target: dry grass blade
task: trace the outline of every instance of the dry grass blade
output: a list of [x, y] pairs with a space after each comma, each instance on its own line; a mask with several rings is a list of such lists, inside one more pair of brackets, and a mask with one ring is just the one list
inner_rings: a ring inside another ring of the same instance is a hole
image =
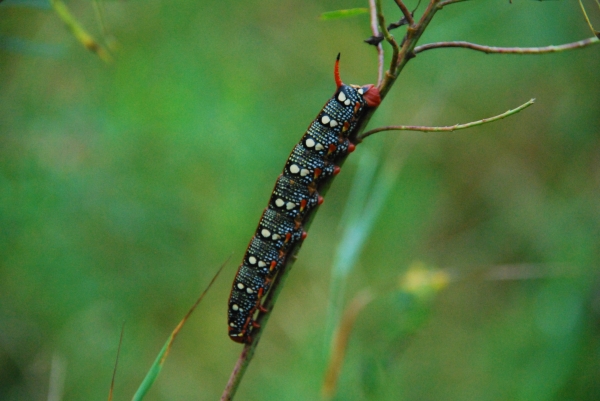
[[355, 322], [359, 314], [372, 300], [373, 296], [369, 290], [364, 290], [355, 297], [344, 312], [339, 327], [334, 336], [331, 349], [331, 355], [328, 367], [326, 371], [322, 392], [325, 399], [332, 399], [335, 394], [337, 383], [343, 364], [345, 357], [349, 339]]
[[[345, 310], [333, 337], [328, 366], [325, 375], [322, 391], [324, 398], [328, 400], [333, 399], [336, 394], [337, 383], [347, 354], [349, 340], [359, 314], [375, 297], [371, 290], [367, 289], [356, 295]], [[447, 272], [436, 269], [428, 268], [421, 262], [414, 262], [404, 274], [400, 276], [398, 284], [392, 291], [413, 295], [415, 301], [412, 305], [402, 312], [408, 315], [419, 309], [419, 305], [427, 305], [439, 291], [443, 290], [450, 283], [451, 279]]]
[[138, 401], [142, 400], [158, 376], [167, 357], [174, 341], [176, 337], [195, 309], [202, 300], [232, 256], [230, 256], [220, 267], [206, 288], [194, 304], [189, 310], [173, 331], [163, 346], [138, 389], [132, 399], [134, 401]]
[[124, 327], [125, 323], [123, 323], [121, 330], [119, 342], [115, 364], [112, 377], [111, 384], [109, 392], [108, 401], [112, 401], [113, 397], [115, 381], [118, 363], [121, 349], [124, 331]]

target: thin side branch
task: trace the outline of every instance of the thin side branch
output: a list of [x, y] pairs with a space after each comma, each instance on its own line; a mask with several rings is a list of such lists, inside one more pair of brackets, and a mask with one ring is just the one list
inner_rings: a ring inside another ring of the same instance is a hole
[[[384, 78], [382, 84], [378, 87], [380, 92], [381, 98], [384, 99], [396, 80], [398, 76], [410, 59], [414, 57], [414, 49], [418, 41], [433, 18], [435, 14], [439, 9], [439, 0], [430, 0], [419, 21], [407, 29], [406, 39], [402, 42], [402, 46], [397, 57], [392, 60], [392, 64], [389, 72]], [[365, 127], [374, 112], [371, 110], [366, 113], [361, 126]]]
[[379, 27], [383, 35], [386, 40], [392, 47], [393, 51], [392, 55], [392, 59], [390, 65], [389, 73], [393, 74], [397, 67], [398, 63], [398, 56], [400, 49], [398, 44], [393, 37], [389, 32], [386, 26], [385, 18], [382, 9], [381, 0], [376, 0], [376, 4], [377, 16], [379, 24]]
[[414, 20], [412, 14], [405, 5], [402, 0], [395, 0], [396, 3], [401, 10], [405, 18], [409, 25], [410, 26], [414, 25]]
[[560, 52], [570, 50], [586, 47], [600, 42], [600, 39], [596, 37], [592, 37], [586, 39], [566, 44], [556, 46], [554, 45], [543, 47], [498, 47], [486, 46], [463, 41], [437, 42], [415, 47], [414, 52], [416, 54], [428, 50], [438, 48], [465, 48], [482, 52], [488, 54], [492, 53], [501, 54], [540, 54]]
[[447, 0], [439, 3], [439, 8], [443, 8], [444, 6], [452, 4], [462, 2], [467, 1], [469, 0]]
[[451, 132], [457, 130], [469, 128], [496, 121], [507, 117], [517, 113], [534, 104], [535, 99], [532, 99], [516, 108], [496, 116], [464, 124], [458, 124], [450, 126], [438, 127], [414, 126], [386, 126], [367, 131], [358, 137], [361, 141], [365, 138], [376, 133], [380, 132], [398, 130], [429, 132]]
[[[371, 29], [374, 37], [379, 37], [380, 33], [379, 34], [378, 24], [377, 7], [374, 0], [369, 0], [370, 9], [371, 25]], [[381, 83], [383, 78], [384, 64], [384, 52], [383, 47], [380, 42], [376, 46], [378, 57], [378, 76], [377, 85], [379, 86]]]
[[[592, 32], [596, 37], [600, 37], [600, 32], [595, 30], [588, 16], [584, 6], [581, 0], [579, 0], [579, 4], [587, 24], [588, 24], [588, 26]], [[600, 3], [598, 3], [599, 5], [600, 7]]]

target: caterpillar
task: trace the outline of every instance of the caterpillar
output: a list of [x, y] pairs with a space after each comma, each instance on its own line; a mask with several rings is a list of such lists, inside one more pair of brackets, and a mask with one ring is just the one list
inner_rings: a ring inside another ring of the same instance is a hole
[[335, 94], [330, 98], [292, 151], [286, 162], [283, 172], [277, 179], [268, 204], [262, 215], [255, 233], [250, 242], [234, 280], [228, 303], [228, 334], [233, 341], [241, 343], [250, 343], [252, 331], [259, 326], [253, 319], [257, 309], [266, 312], [261, 304], [261, 299], [267, 292], [273, 279], [284, 262], [291, 248], [306, 237], [306, 233], [303, 229], [303, 222], [308, 213], [324, 201], [318, 191], [321, 185], [329, 178], [339, 172], [340, 168], [336, 165], [336, 161], [353, 151], [355, 146], [348, 138], [355, 128], [362, 112], [368, 107], [377, 107], [381, 101], [379, 90], [372, 84], [362, 86], [342, 84], [339, 73], [339, 53], [334, 66], [334, 77], [337, 88]]

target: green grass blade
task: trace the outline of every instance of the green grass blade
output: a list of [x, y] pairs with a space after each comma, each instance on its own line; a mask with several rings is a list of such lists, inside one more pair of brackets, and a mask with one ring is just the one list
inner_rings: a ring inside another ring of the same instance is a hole
[[134, 401], [141, 401], [155, 381], [159, 374], [165, 361], [171, 346], [175, 338], [173, 332], [162, 348], [138, 389], [132, 399]]
[[63, 1], [59, 0], [50, 0], [50, 4], [51, 4], [56, 13], [78, 41], [88, 50], [98, 55], [104, 62], [111, 62], [112, 58], [109, 52], [102, 46], [90, 35], [73, 15]]
[[341, 239], [337, 247], [333, 261], [326, 329], [325, 346], [325, 352], [329, 352], [329, 343], [338, 324], [343, 308], [344, 294], [348, 275], [356, 264], [363, 247], [371, 232], [376, 219], [381, 211], [399, 173], [404, 159], [396, 154], [392, 154], [376, 175], [378, 164], [374, 156], [364, 152], [361, 158], [356, 178], [352, 188], [342, 220], [343, 224]]

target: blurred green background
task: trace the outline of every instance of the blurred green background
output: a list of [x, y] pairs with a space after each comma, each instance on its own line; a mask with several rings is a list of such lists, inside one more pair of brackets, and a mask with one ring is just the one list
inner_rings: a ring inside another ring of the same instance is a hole
[[[117, 399], [130, 399], [166, 338], [228, 256], [232, 260], [182, 332], [148, 400], [213, 400], [219, 397], [241, 349], [226, 336], [226, 303], [232, 278], [287, 155], [334, 89], [332, 69], [336, 53], [342, 52], [341, 76], [345, 82], [365, 84], [376, 80], [376, 54], [362, 40], [370, 36], [368, 15], [326, 22], [317, 19], [323, 11], [366, 6], [366, 1], [104, 1], [106, 23], [119, 45], [110, 66], [82, 47], [47, 5], [0, 5], [0, 400], [93, 400], [107, 397], [122, 322], [125, 332], [115, 390]], [[600, 78], [600, 45], [565, 53], [539, 56], [498, 56], [457, 49], [429, 50], [411, 61], [371, 122], [371, 127], [393, 124], [450, 125], [496, 115], [536, 97], [536, 105], [509, 119], [457, 133], [380, 133], [366, 140], [349, 159], [327, 196], [280, 297], [237, 397], [241, 400], [319, 400], [327, 362], [325, 322], [330, 301], [331, 264], [343, 229], [342, 216], [361, 157], [370, 155], [373, 161], [403, 159], [402, 168], [344, 287], [347, 302], [368, 286], [377, 296], [357, 318], [339, 384], [336, 400], [600, 400]], [[464, 40], [496, 46], [542, 46], [576, 41], [591, 36], [576, 1], [487, 1], [462, 2], [438, 13], [421, 42]], [[411, 307], [394, 287], [416, 261], [450, 273], [450, 285], [427, 300], [413, 298]], [[102, 38], [92, 1], [68, 1], [74, 16], [98, 38]], [[600, 12], [593, 1], [585, 1], [593, 21], [600, 30]], [[389, 21], [401, 18], [392, 1], [385, 1]]]

